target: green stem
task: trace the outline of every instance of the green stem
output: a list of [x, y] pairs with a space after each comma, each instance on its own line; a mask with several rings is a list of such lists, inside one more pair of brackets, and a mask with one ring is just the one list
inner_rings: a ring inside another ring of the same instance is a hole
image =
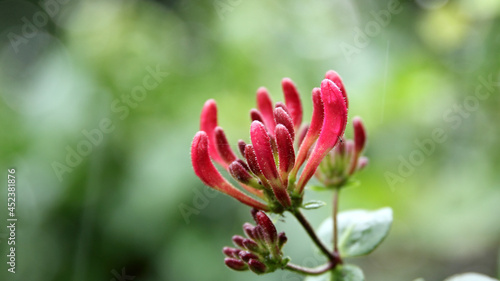
[[337, 263], [342, 263], [338, 248], [338, 224], [337, 219], [338, 209], [338, 205], [340, 188], [335, 188], [334, 191], [332, 212], [333, 212], [332, 216], [333, 222], [333, 242], [334, 250], [333, 254]]
[[296, 211], [292, 212], [299, 222], [304, 228], [310, 237], [313, 241], [323, 253], [327, 256], [330, 261], [335, 263], [336, 265], [338, 258], [333, 255], [324, 245], [317, 236], [314, 230], [309, 223], [300, 210], [297, 209]]
[[320, 275], [326, 272], [334, 267], [334, 263], [331, 262], [326, 264], [319, 266], [315, 268], [310, 268], [304, 267], [290, 263], [287, 264], [285, 268], [287, 270], [301, 274], [306, 275]]

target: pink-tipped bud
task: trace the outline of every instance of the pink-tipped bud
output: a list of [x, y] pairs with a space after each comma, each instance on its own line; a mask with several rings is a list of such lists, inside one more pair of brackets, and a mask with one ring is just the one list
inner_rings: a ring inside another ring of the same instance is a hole
[[215, 129], [218, 125], [217, 118], [217, 108], [215, 100], [211, 99], [206, 101], [204, 105], [201, 113], [200, 122], [200, 131], [205, 131], [209, 139], [209, 153], [212, 159], [218, 163], [224, 166], [224, 163], [218, 153], [216, 145], [215, 132], [214, 134]]
[[361, 170], [367, 166], [369, 162], [368, 158], [363, 156], [364, 157], [360, 157], [358, 161], [358, 165], [357, 169], [358, 171]]
[[224, 132], [222, 128], [220, 127], [216, 127], [214, 131], [217, 150], [219, 155], [226, 164], [229, 164], [236, 160], [237, 158], [231, 148]]
[[245, 159], [245, 149], [246, 145], [245, 141], [244, 141], [240, 139], [238, 142], [238, 147], [239, 151], [243, 158], [244, 157]]
[[321, 96], [321, 89], [315, 87], [312, 92], [313, 110], [312, 119], [308, 129], [305, 137], [301, 143], [296, 159], [294, 168], [292, 172], [295, 176], [301, 166], [307, 158], [309, 154], [309, 151], [319, 136], [323, 125], [324, 115], [324, 109], [323, 102]]
[[278, 235], [278, 246], [280, 250], [287, 241], [287, 238], [284, 232], [280, 232]]
[[239, 254], [239, 256], [243, 261], [248, 262], [249, 262], [250, 259], [254, 259], [258, 260], [258, 256], [252, 253], [245, 251], [241, 251]]
[[366, 141], [366, 132], [362, 121], [361, 118], [357, 116], [353, 118], [354, 138], [355, 148], [356, 154], [359, 155], [362, 151], [364, 148]]
[[256, 109], [251, 109], [250, 114], [251, 121], [259, 121], [263, 123], [264, 123], [264, 120], [260, 112]]
[[278, 238], [277, 231], [273, 223], [270, 219], [265, 213], [260, 211], [256, 215], [257, 224], [261, 227], [262, 227], [264, 236], [265, 242], [270, 246], [276, 243]]
[[278, 173], [274, 158], [273, 149], [271, 144], [271, 140], [262, 123], [255, 121], [251, 123], [251, 138], [257, 161], [260, 170], [271, 186], [276, 199], [285, 207], [291, 206], [291, 200], [287, 192], [286, 187], [284, 187]]
[[346, 107], [347, 109], [349, 106], [349, 104], [347, 94], [344, 85], [340, 76], [338, 73], [332, 70], [331, 70], [326, 73], [325, 78], [330, 80], [334, 82], [337, 86], [340, 89], [345, 101]]
[[280, 174], [285, 186], [287, 185], [288, 176], [289, 172], [293, 169], [295, 162], [295, 154], [293, 146], [293, 141], [288, 130], [284, 125], [278, 124], [276, 127], [276, 138], [278, 151], [279, 167]]
[[257, 274], [261, 274], [266, 273], [267, 269], [266, 265], [260, 261], [255, 259], [250, 259], [248, 263], [248, 268], [249, 266], [250, 270]]
[[243, 230], [248, 238], [255, 240], [257, 238], [254, 232], [255, 227], [249, 223], [245, 223], [243, 226]]
[[245, 157], [247, 161], [250, 170], [253, 174], [262, 179], [265, 179], [261, 170], [258, 164], [257, 159], [253, 145], [249, 144], [245, 146]]
[[193, 168], [197, 176], [207, 185], [230, 196], [247, 205], [262, 210], [269, 210], [268, 206], [250, 197], [239, 190], [222, 177], [211, 161], [208, 150], [208, 137], [206, 132], [200, 131], [194, 137], [191, 148], [191, 156]]
[[227, 257], [234, 258], [239, 258], [239, 254], [241, 251], [242, 250], [230, 247], [225, 247], [223, 248], [223, 252]]
[[250, 134], [258, 165], [264, 176], [270, 181], [276, 181], [279, 177], [274, 159], [273, 152], [270, 139], [267, 133], [263, 124], [257, 121], [253, 121], [251, 125], [251, 130]]
[[258, 252], [259, 248], [258, 244], [254, 241], [250, 239], [244, 239], [242, 242], [245, 248], [250, 251], [253, 252]]
[[242, 248], [245, 248], [244, 244], [243, 243], [243, 242], [245, 238], [239, 235], [234, 235], [232, 238], [232, 240], [235, 246]]
[[276, 108], [274, 111], [275, 120], [276, 124], [277, 125], [281, 124], [282, 125], [287, 129], [291, 136], [293, 141], [295, 135], [295, 131], [292, 119], [291, 118], [282, 108]]
[[240, 158], [229, 165], [228, 169], [230, 174], [238, 181], [244, 184], [247, 184], [253, 187], [259, 187], [258, 180], [251, 175], [248, 171], [248, 167], [246, 167], [246, 165]]
[[303, 115], [303, 111], [300, 96], [293, 82], [288, 78], [284, 78], [282, 81], [282, 87], [285, 99], [286, 104], [290, 115], [293, 120], [295, 130], [298, 130], [302, 122]]
[[231, 258], [225, 258], [224, 263], [225, 261], [226, 266], [227, 266], [232, 269], [238, 271], [243, 271], [248, 269], [247, 265], [242, 260]]
[[263, 122], [271, 133], [274, 134], [275, 124], [273, 113], [273, 104], [270, 96], [266, 88], [262, 87], [258, 89], [257, 94], [257, 107], [261, 114], [264, 122]]
[[347, 110], [342, 93], [338, 87], [329, 79], [324, 79], [321, 84], [321, 93], [324, 109], [324, 117], [322, 129], [316, 144], [302, 173], [297, 184], [297, 190], [299, 194], [301, 194], [305, 185], [314, 174], [321, 161], [326, 155], [335, 145], [344, 133], [347, 122]]
[[275, 109], [278, 108], [282, 108], [289, 116], [290, 114], [290, 113], [286, 105], [282, 102], [276, 102], [275, 105]]

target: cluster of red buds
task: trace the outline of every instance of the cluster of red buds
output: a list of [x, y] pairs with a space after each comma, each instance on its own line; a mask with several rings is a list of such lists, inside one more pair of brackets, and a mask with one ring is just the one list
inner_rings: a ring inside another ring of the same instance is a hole
[[258, 274], [260, 274], [272, 272], [287, 265], [289, 258], [284, 258], [281, 250], [287, 239], [284, 232], [278, 233], [274, 225], [268, 216], [263, 212], [252, 208], [252, 215], [257, 225], [254, 226], [247, 222], [242, 226], [247, 238], [237, 235], [233, 236], [232, 240], [236, 248], [228, 247], [223, 247], [223, 253], [227, 256], [224, 263], [230, 268], [239, 271], [250, 270]]
[[364, 126], [360, 117], [355, 117], [352, 122], [353, 124], [354, 140], [349, 139], [349, 140], [342, 139], [340, 143], [335, 148], [331, 150], [321, 163], [315, 174], [316, 178], [327, 188], [338, 188], [347, 184], [351, 176], [356, 172], [364, 168], [368, 163], [368, 158], [361, 155], [366, 144], [366, 132]]
[[[192, 164], [196, 174], [205, 184], [230, 196], [243, 203], [259, 210], [281, 213], [287, 210], [292, 211], [301, 206], [304, 188], [316, 171], [321, 162], [335, 146], [344, 134], [347, 122], [348, 99], [340, 76], [334, 71], [328, 71], [320, 87], [312, 90], [313, 112], [310, 124], [302, 124], [302, 104], [297, 90], [293, 82], [288, 78], [282, 79], [282, 88], [286, 102], [273, 103], [267, 90], [261, 87], [257, 92], [257, 108], [250, 111], [252, 121], [250, 131], [251, 145], [241, 139], [238, 143], [241, 159], [233, 152], [222, 128], [218, 126], [216, 104], [214, 100], [208, 100], [202, 109], [200, 131], [195, 135], [191, 149]], [[221, 175], [212, 162], [212, 160], [219, 164], [231, 174], [248, 193], [237, 188]], [[297, 174], [304, 164], [302, 171], [297, 181]]]

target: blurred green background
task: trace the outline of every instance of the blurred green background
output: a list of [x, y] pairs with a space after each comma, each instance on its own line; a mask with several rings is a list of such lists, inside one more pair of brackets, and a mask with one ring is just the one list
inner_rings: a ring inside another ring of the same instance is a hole
[[[232, 234], [242, 234], [241, 225], [250, 220], [249, 208], [226, 196], [211, 191], [194, 175], [190, 163], [190, 141], [198, 129], [201, 107], [208, 98], [216, 98], [219, 109], [219, 122], [234, 145], [239, 138], [249, 141], [249, 110], [255, 106], [255, 92], [259, 86], [267, 86], [275, 101], [283, 100], [279, 83], [284, 76], [295, 81], [303, 99], [306, 121], [311, 117], [311, 88], [319, 86], [326, 70], [333, 69], [342, 75], [350, 100], [350, 117], [361, 115], [368, 130], [369, 141], [366, 154], [370, 159], [369, 167], [357, 176], [362, 185], [342, 191], [340, 209], [393, 207], [395, 219], [390, 235], [371, 256], [350, 261], [362, 267], [369, 281], [439, 280], [456, 273], [475, 271], [497, 278], [500, 241], [500, 125], [500, 2], [495, 0], [331, 1], [271, 1], [227, 0], [205, 1], [105, 1], [52, 0], [46, 1], [0, 1], [0, 104], [2, 188], [0, 195], [0, 280], [8, 280], [172, 280], [267, 280], [300, 281], [303, 277], [282, 271], [259, 277], [250, 272], [238, 273], [225, 268], [221, 248], [230, 244]], [[283, 250], [298, 264], [313, 266], [322, 263], [309, 240], [292, 217], [277, 222], [278, 230], [287, 232], [289, 241]], [[16, 274], [7, 273], [7, 211], [7, 168], [16, 168], [17, 184]], [[305, 214], [316, 227], [330, 212], [330, 205]], [[437, 128], [447, 140], [420, 148]], [[330, 201], [330, 194], [307, 191], [306, 198]], [[353, 135], [349, 125], [347, 135]]]

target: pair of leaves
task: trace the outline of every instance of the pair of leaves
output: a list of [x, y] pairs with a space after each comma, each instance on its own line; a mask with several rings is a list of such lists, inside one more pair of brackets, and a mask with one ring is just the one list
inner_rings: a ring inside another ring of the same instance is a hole
[[[357, 210], [348, 211], [339, 213], [337, 217], [338, 227], [338, 246], [340, 254], [342, 258], [366, 255], [373, 251], [384, 239], [388, 234], [392, 221], [392, 209], [388, 208], [383, 208], [375, 211]], [[311, 276], [304, 279], [307, 281], [365, 281], [362, 270], [358, 267], [350, 264], [346, 264], [338, 266], [332, 271], [320, 276]], [[333, 248], [333, 223], [332, 218], [327, 218], [321, 225], [318, 231], [318, 235], [323, 242]]]

